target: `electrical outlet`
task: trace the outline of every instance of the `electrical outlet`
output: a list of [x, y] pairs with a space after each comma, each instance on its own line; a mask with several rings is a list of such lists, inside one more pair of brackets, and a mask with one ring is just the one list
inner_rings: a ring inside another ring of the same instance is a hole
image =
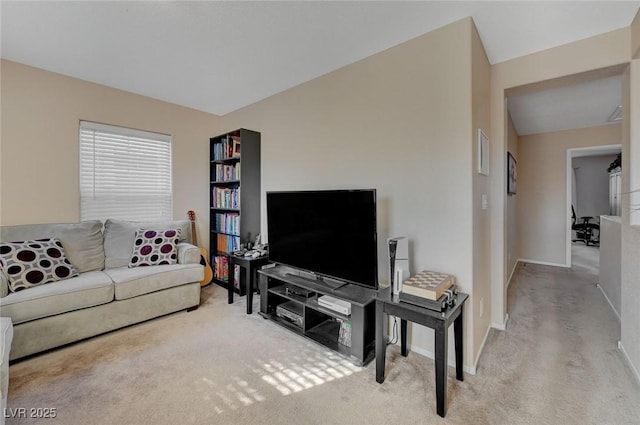
[[484, 299], [482, 298], [480, 298], [479, 313], [480, 318], [482, 318], [484, 313]]

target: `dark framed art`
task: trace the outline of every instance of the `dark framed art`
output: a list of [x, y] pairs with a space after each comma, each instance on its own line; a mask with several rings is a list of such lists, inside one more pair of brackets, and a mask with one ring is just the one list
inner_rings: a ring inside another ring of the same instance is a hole
[[516, 161], [512, 154], [508, 151], [507, 162], [507, 195], [515, 195], [517, 187], [517, 176]]

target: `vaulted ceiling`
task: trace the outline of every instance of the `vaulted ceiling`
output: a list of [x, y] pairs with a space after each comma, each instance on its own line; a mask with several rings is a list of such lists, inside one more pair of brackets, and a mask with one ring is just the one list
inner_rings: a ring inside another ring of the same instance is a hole
[[[63, 1], [29, 2], [1, 1], [0, 6], [2, 58], [219, 115], [225, 114], [465, 17], [473, 17], [486, 50], [489, 60], [493, 64], [613, 30], [629, 26], [640, 6], [640, 1], [554, 1], [550, 2], [428, 1], [337, 1], [247, 2], [243, 1], [109, 2], [96, 1], [70, 2]], [[530, 100], [537, 110], [557, 101], [557, 97], [540, 95]], [[565, 104], [562, 115], [575, 109], [575, 104]], [[522, 110], [529, 99], [523, 96], [517, 109]], [[612, 111], [610, 104], [599, 108], [608, 111], [606, 119]], [[571, 96], [565, 93], [554, 95], [566, 100]], [[523, 132], [537, 131], [540, 127], [526, 128]], [[614, 82], [602, 82], [611, 88]], [[591, 97], [594, 103], [603, 97]]]

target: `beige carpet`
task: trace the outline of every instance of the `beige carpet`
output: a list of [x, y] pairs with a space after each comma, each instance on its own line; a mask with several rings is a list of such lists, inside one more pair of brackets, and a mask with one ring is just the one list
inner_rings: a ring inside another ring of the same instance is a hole
[[196, 312], [182, 312], [65, 347], [12, 365], [8, 404], [9, 408], [56, 408], [56, 419], [8, 418], [7, 424], [396, 424], [534, 424], [619, 425], [640, 423], [640, 388], [616, 348], [618, 322], [598, 289], [590, 282], [593, 276], [577, 271], [530, 265], [520, 268], [509, 290], [510, 319], [507, 331], [491, 331], [475, 377], [467, 374], [463, 383], [455, 381], [453, 368], [449, 370], [448, 414], [445, 420], [436, 416], [433, 361], [414, 353], [402, 359], [396, 346], [388, 348], [387, 379], [383, 385], [375, 383], [375, 361], [360, 369], [318, 345], [300, 338], [255, 314], [246, 316], [244, 299], [227, 306], [225, 291], [214, 285], [203, 290], [203, 305]]
[[[598, 277], [599, 273], [600, 252], [598, 246], [587, 246], [581, 242], [572, 242], [571, 246], [572, 254], [572, 267], [574, 270], [592, 274]], [[597, 280], [593, 281], [597, 283]]]

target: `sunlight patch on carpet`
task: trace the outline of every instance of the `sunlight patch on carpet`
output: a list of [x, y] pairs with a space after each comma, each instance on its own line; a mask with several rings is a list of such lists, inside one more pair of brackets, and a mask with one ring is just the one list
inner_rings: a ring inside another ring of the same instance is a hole
[[348, 360], [332, 352], [325, 352], [308, 355], [304, 359], [298, 355], [294, 355], [288, 358], [271, 359], [267, 361], [258, 360], [258, 367], [253, 370], [261, 376], [262, 380], [275, 388], [283, 395], [288, 395], [308, 389], [336, 379], [340, 379], [361, 371], [365, 369], [354, 365]]
[[[205, 377], [201, 378], [208, 387], [212, 388], [219, 404], [214, 405], [213, 409], [216, 413], [220, 414], [227, 410], [236, 410], [240, 407], [250, 406], [256, 402], [262, 402], [267, 399], [256, 389], [251, 387], [247, 381], [236, 376], [233, 379], [235, 383], [231, 383], [222, 388], [209, 378]], [[209, 394], [205, 394], [204, 399], [210, 402], [216, 402]]]

